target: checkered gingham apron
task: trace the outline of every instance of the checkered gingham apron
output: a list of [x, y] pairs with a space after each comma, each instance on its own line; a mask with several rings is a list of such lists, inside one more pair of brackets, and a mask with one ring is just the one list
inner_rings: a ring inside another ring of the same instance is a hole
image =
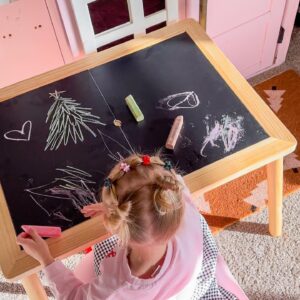
[[[206, 221], [201, 214], [200, 217], [203, 233], [203, 261], [202, 268], [197, 278], [197, 284], [192, 297], [190, 300], [238, 300], [234, 295], [218, 285], [215, 277], [218, 252], [217, 246], [209, 228]], [[101, 275], [100, 270], [100, 265], [102, 260], [108, 255], [113, 254], [114, 249], [118, 241], [118, 237], [115, 235], [95, 245], [94, 250], [94, 263], [95, 271], [98, 276]]]

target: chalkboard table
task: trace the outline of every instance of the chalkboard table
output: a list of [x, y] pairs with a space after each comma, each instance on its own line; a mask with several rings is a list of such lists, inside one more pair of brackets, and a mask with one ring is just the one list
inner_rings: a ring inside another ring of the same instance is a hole
[[[151, 153], [164, 145], [174, 118], [179, 115], [184, 115], [184, 126], [174, 151], [165, 150], [165, 154], [184, 174], [185, 182], [195, 197], [262, 166], [267, 165], [269, 196], [269, 229], [272, 236], [280, 236], [282, 226], [282, 199], [283, 157], [296, 149], [296, 140], [228, 60], [206, 35], [196, 21], [186, 20], [97, 54], [93, 54], [79, 61], [0, 90], [0, 233], [2, 240], [0, 244], [0, 260], [2, 271], [7, 278], [14, 279], [24, 277], [23, 284], [32, 299], [43, 299], [45, 294], [34, 272], [41, 269], [37, 262], [23, 252], [16, 244], [15, 238], [22, 224], [59, 225], [64, 230], [61, 238], [47, 240], [52, 254], [57, 258], [69, 256], [106, 237], [107, 233], [97, 219], [84, 220], [79, 211], [82, 206], [95, 201], [97, 188], [101, 186], [107, 173], [117, 160], [135, 151]], [[146, 119], [137, 125], [124, 102], [124, 98], [129, 94], [133, 95], [144, 113]], [[115, 126], [115, 120], [121, 120], [122, 127]]]

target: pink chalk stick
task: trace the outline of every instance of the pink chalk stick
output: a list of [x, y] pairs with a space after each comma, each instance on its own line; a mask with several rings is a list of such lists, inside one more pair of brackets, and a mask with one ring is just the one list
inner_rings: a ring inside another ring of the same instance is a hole
[[181, 115], [179, 116], [177, 116], [174, 121], [170, 132], [166, 142], [165, 147], [168, 149], [174, 149], [178, 138], [183, 125], [183, 116]]
[[38, 234], [42, 237], [59, 237], [61, 234], [61, 228], [59, 227], [49, 226], [45, 226], [27, 225], [22, 225], [21, 227], [24, 231], [24, 232], [28, 233], [28, 230], [31, 228], [36, 230]]

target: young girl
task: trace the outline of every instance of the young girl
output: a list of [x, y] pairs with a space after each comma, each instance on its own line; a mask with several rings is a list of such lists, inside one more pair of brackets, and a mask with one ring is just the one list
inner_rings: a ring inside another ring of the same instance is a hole
[[95, 271], [91, 268], [91, 264], [85, 263], [85, 273], [89, 272], [88, 277], [83, 278], [82, 274], [77, 276], [63, 265], [60, 261], [55, 261], [51, 255], [45, 241], [32, 229], [29, 233], [29, 238], [23, 232], [18, 236], [17, 241], [27, 253], [39, 261], [44, 268], [44, 272], [51, 288], [57, 299], [116, 299], [120, 300], [137, 299], [181, 299], [185, 300], [194, 299], [248, 299], [232, 276], [224, 261], [218, 252], [214, 240], [204, 219], [193, 205], [191, 201], [191, 197], [181, 177], [176, 174], [169, 161], [164, 162], [157, 156], [138, 155], [134, 154], [116, 165], [105, 180], [100, 203], [87, 206], [82, 209], [82, 213], [87, 217], [99, 216], [107, 230], [113, 234], [109, 239], [95, 245], [93, 253]]

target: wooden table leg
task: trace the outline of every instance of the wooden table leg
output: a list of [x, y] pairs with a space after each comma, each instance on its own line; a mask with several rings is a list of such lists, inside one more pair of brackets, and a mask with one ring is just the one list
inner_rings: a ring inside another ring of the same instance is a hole
[[22, 283], [27, 294], [29, 299], [32, 300], [47, 300], [48, 298], [40, 280], [37, 274], [33, 274], [29, 276], [22, 279]]
[[280, 236], [282, 233], [282, 215], [283, 181], [283, 157], [267, 165], [267, 169], [268, 191], [268, 196], [269, 218], [269, 231], [272, 236]]

